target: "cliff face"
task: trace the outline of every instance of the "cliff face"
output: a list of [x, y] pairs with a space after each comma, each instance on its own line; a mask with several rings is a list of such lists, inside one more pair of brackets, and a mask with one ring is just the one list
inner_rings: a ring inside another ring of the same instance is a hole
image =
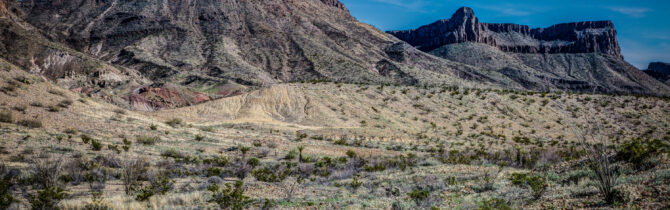
[[482, 43], [494, 46], [506, 52], [523, 53], [601, 53], [621, 57], [620, 49], [616, 36], [616, 29], [611, 21], [594, 21], [558, 24], [547, 28], [538, 28], [532, 29], [528, 26], [515, 24], [502, 24], [480, 23], [476, 17], [472, 9], [464, 7], [455, 12], [451, 19], [441, 20], [434, 23], [411, 30], [403, 31], [389, 31], [389, 33], [427, 52], [448, 44], [468, 42]]

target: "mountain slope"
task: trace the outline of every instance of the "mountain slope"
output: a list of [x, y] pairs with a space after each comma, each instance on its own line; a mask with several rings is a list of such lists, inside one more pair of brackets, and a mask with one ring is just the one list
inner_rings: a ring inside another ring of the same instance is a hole
[[413, 30], [388, 32], [424, 51], [440, 57], [474, 66], [499, 72], [518, 82], [528, 89], [561, 89], [575, 91], [594, 91], [610, 93], [625, 93], [666, 95], [670, 93], [670, 87], [654, 80], [623, 60], [616, 36], [616, 29], [611, 21], [595, 21], [559, 24], [546, 28], [532, 29], [528, 26], [512, 24], [502, 24], [480, 23], [472, 10], [466, 7], [458, 9], [450, 19], [442, 20]]
[[[128, 1], [101, 1], [85, 0], [63, 1], [40, 1], [32, 0], [20, 2], [25, 13], [24, 18], [54, 40], [65, 43], [75, 49], [116, 64], [137, 69], [153, 79], [167, 79], [181, 83], [194, 76], [203, 79], [223, 79], [245, 85], [260, 85], [307, 80], [326, 80], [371, 83], [418, 83], [404, 66], [387, 67], [386, 62], [393, 63], [384, 50], [398, 40], [354, 19], [340, 2], [335, 0], [318, 0], [296, 1], [280, 0], [258, 1], [225, 0], [203, 1], [180, 1], [176, 3], [165, 0], [158, 0], [142, 2]], [[446, 68], [439, 68], [432, 71], [444, 71]]]

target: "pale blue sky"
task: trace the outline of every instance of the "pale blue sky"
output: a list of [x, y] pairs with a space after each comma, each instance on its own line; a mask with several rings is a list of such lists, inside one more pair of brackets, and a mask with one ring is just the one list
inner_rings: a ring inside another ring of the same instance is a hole
[[461, 6], [467, 6], [473, 8], [481, 22], [498, 23], [513, 23], [529, 25], [533, 27], [545, 27], [558, 23], [591, 20], [612, 20], [617, 28], [619, 41], [622, 48], [622, 52], [626, 60], [641, 69], [645, 69], [650, 61], [659, 61], [670, 62], [670, 0], [515, 0], [511, 1], [491, 0], [339, 0], [344, 3], [354, 16], [361, 21], [375, 26], [383, 30], [412, 29], [442, 19], [450, 18], [453, 12]]

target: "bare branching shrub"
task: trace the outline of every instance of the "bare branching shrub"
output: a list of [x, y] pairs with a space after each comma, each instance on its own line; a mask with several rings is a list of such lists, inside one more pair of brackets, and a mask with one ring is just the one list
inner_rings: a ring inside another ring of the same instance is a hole
[[35, 159], [31, 168], [33, 184], [39, 189], [34, 194], [29, 196], [29, 201], [31, 204], [33, 209], [56, 209], [61, 200], [67, 196], [64, 186], [59, 182], [59, 178], [61, 177], [63, 169], [62, 164], [62, 158], [58, 158], [48, 157], [49, 158]]
[[32, 176], [35, 185], [43, 189], [59, 187], [59, 178], [61, 177], [63, 170], [63, 162], [61, 158], [48, 157], [50, 158], [35, 159], [31, 168]]
[[139, 178], [147, 172], [149, 165], [146, 159], [142, 158], [128, 158], [122, 163], [122, 167], [121, 180], [122, 178], [125, 193], [129, 195], [133, 193], [137, 188], [139, 185], [140, 187]]
[[[583, 116], [587, 123], [582, 127], [577, 126], [576, 123], [571, 123], [570, 127], [586, 155], [585, 162], [586, 166], [594, 173], [596, 184], [598, 189], [606, 203], [611, 204], [615, 202], [618, 196], [618, 193], [615, 189], [616, 180], [618, 175], [614, 166], [611, 161], [611, 159], [615, 154], [615, 152], [607, 146], [606, 137], [602, 128], [601, 121], [586, 112]], [[567, 114], [567, 111], [560, 102], [557, 106]]]

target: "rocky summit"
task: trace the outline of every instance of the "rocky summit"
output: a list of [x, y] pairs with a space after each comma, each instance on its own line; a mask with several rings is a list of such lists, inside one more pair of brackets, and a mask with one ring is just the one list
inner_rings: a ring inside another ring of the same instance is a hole
[[445, 59], [478, 67], [483, 71], [492, 70], [505, 75], [528, 89], [556, 88], [577, 91], [591, 91], [617, 93], [632, 93], [661, 95], [668, 94], [668, 87], [657, 82], [623, 60], [617, 39], [614, 24], [610, 21], [593, 21], [557, 24], [546, 28], [536, 28], [532, 29], [528, 26], [515, 24], [481, 23], [471, 8], [464, 7], [457, 10], [450, 19], [441, 20], [412, 30], [387, 32], [421, 50]]

